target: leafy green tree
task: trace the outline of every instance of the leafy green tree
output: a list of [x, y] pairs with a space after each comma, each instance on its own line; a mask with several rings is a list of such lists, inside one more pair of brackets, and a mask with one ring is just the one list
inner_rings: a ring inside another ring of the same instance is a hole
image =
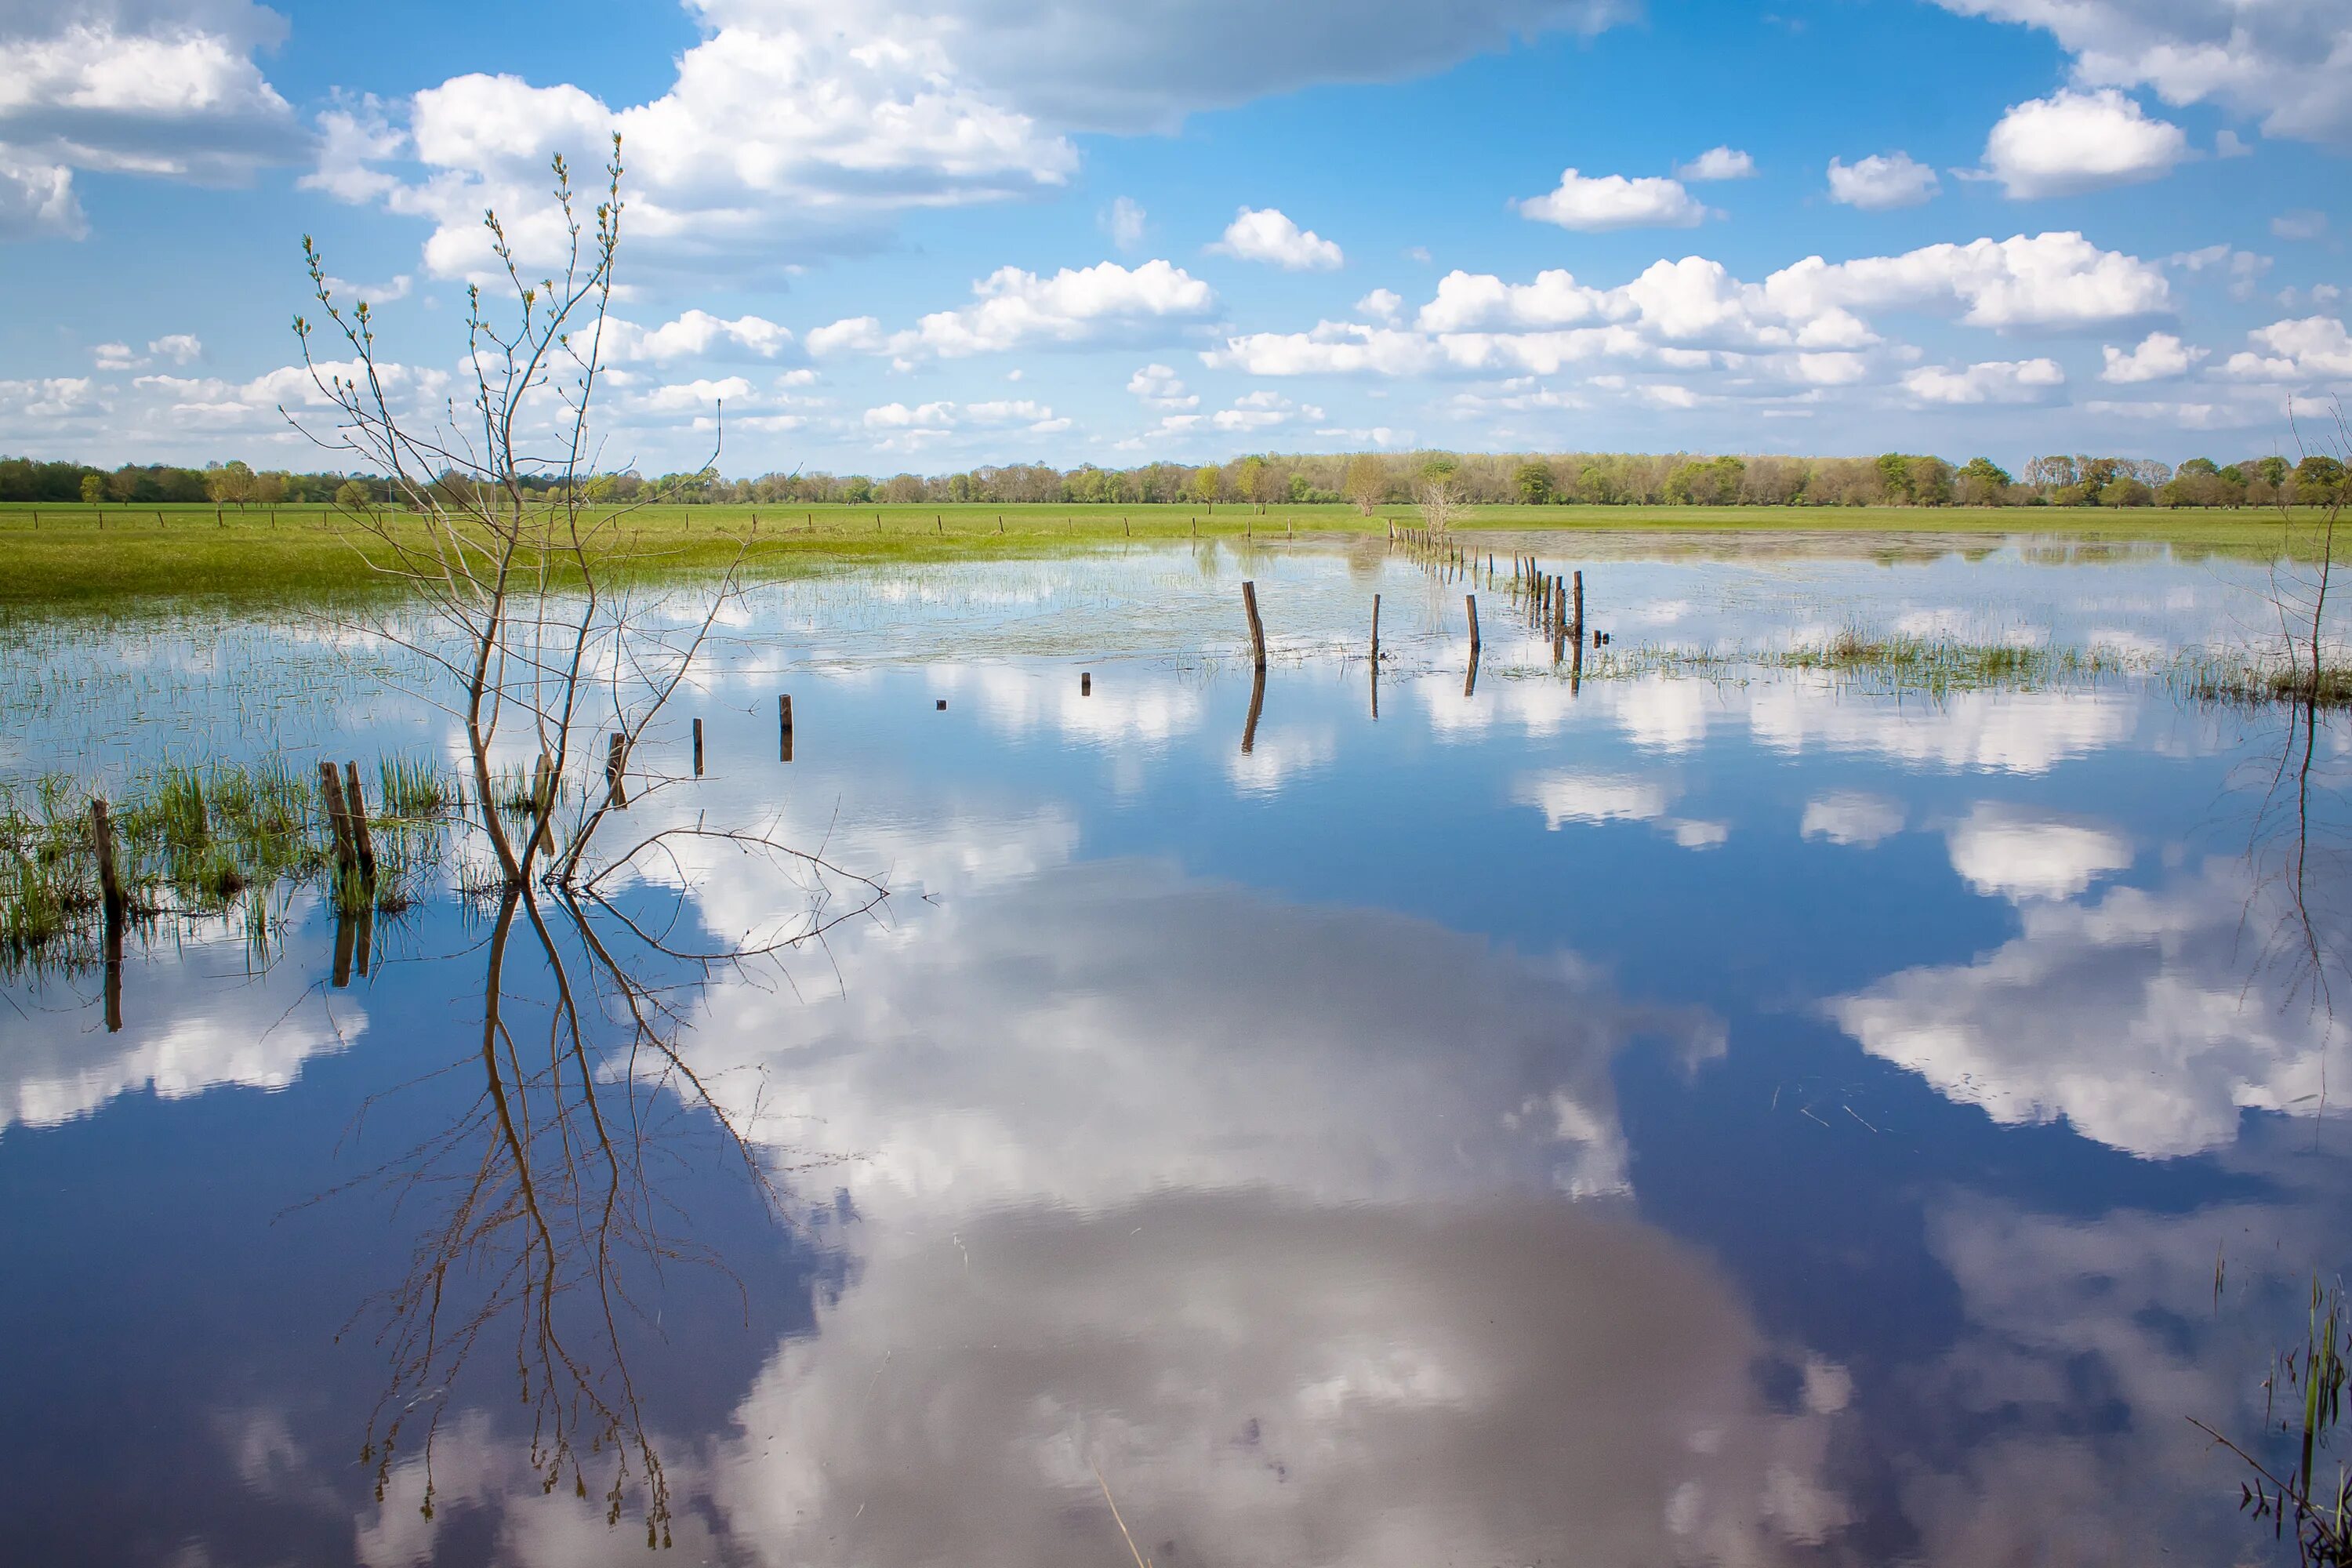
[[1270, 486], [1274, 481], [1272, 471], [1263, 458], [1254, 455], [1244, 458], [1234, 467], [1232, 473], [1232, 490], [1240, 498], [1254, 503], [1262, 504], [1270, 499]]
[[1388, 492], [1388, 477], [1385, 466], [1377, 456], [1368, 452], [1356, 454], [1349, 459], [1344, 473], [1341, 488], [1344, 494], [1357, 508], [1360, 515], [1370, 517]]
[[206, 490], [208, 498], [217, 504], [236, 504], [241, 509], [254, 497], [255, 475], [248, 466], [241, 460], [233, 460], [207, 471]]
[[1970, 459], [1958, 473], [1954, 488], [1956, 497], [1961, 504], [1978, 506], [2004, 504], [2012, 482], [2011, 474], [1987, 458], [1978, 457]]
[[[348, 511], [363, 511], [369, 509], [373, 499], [368, 486], [354, 479], [346, 480], [336, 489], [333, 500], [336, 507]], [[589, 488], [593, 496], [594, 487], [593, 483]]]
[[1219, 499], [1223, 478], [1221, 470], [1213, 466], [1204, 466], [1193, 473], [1190, 488], [1194, 500], [1204, 505], [1213, 504]]
[[98, 474], [92, 473], [83, 476], [79, 487], [81, 498], [85, 503], [96, 506], [104, 500], [106, 493], [106, 481]]
[[1555, 479], [1549, 465], [1539, 461], [1529, 460], [1520, 464], [1514, 473], [1512, 480], [1523, 503], [1536, 505], [1549, 504], [1555, 497]]
[[1686, 461], [1675, 467], [1666, 477], [1664, 490], [1668, 500], [1681, 504], [1726, 505], [1737, 501], [1740, 479], [1746, 470], [1743, 459], [1727, 455], [1711, 459]]
[[2335, 500], [2345, 485], [2346, 470], [2343, 463], [2331, 456], [2315, 454], [2305, 457], [2293, 470], [2295, 500], [2305, 505], [2326, 505]]
[[1906, 459], [1906, 473], [1913, 503], [1921, 506], [1942, 506], [1950, 504], [1953, 494], [1953, 468], [1941, 458], [1931, 456], [1912, 456]]
[[1875, 460], [1883, 500], [1895, 504], [1908, 504], [1912, 499], [1908, 460], [1903, 455], [1890, 452], [1881, 456]]

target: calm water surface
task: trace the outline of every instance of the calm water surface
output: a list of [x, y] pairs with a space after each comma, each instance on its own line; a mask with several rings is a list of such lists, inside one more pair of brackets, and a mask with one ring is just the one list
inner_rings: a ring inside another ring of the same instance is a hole
[[[2309, 1282], [2346, 1264], [2352, 1150], [2326, 1099], [2345, 1050], [2318, 984], [2342, 982], [2350, 731], [2322, 721], [2305, 792], [2285, 715], [2190, 704], [2153, 670], [2264, 631], [2263, 570], [2136, 552], [1618, 548], [1582, 563], [1594, 622], [1614, 637], [1573, 686], [1494, 589], [1367, 552], [1206, 550], [859, 574], [756, 591], [640, 770], [628, 828], [761, 821], [835, 869], [697, 841], [638, 863], [578, 914], [541, 899], [551, 945], [449, 884], [373, 931], [368, 973], [334, 985], [335, 925], [307, 892], [257, 941], [245, 914], [163, 923], [132, 946], [119, 1034], [106, 1031], [94, 974], [17, 973], [0, 991], [0, 1487], [9, 1561], [110, 1564], [637, 1563], [843, 1563], [1408, 1565], [2264, 1561], [2271, 1544], [2234, 1515], [2239, 1473], [2189, 1418], [2258, 1441], [2272, 1350], [2297, 1336]], [[409, 689], [410, 669], [334, 626], [267, 618], [10, 626], [0, 775], [63, 768], [117, 786], [168, 761], [455, 752], [451, 722]], [[2116, 669], [2022, 688], [1932, 694], [1783, 667], [1776, 655], [1851, 626], [2100, 651]], [[552, 951], [604, 1053], [554, 1061]], [[1237, 584], [1256, 580], [1276, 653], [1255, 718]], [[824, 938], [748, 964], [667, 957], [761, 945], [819, 909]], [[1463, 593], [1477, 592], [1486, 656], [1468, 690]], [[1372, 593], [1384, 595], [1377, 693], [1363, 646]], [[686, 778], [688, 717], [706, 721], [708, 776]], [[794, 757], [778, 761], [776, 693], [795, 700]], [[495, 955], [500, 1043], [482, 1048]]]

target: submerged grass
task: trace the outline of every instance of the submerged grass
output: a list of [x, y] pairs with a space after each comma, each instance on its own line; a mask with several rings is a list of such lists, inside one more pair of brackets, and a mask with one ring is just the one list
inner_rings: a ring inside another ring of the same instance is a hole
[[[1075, 548], [1201, 538], [1386, 537], [1391, 524], [1420, 525], [1413, 508], [1391, 505], [1366, 518], [1349, 506], [978, 504], [912, 506], [669, 506], [632, 512], [619, 529], [613, 563], [650, 576], [720, 569], [742, 552], [747, 574], [761, 580], [837, 565], [1050, 554]], [[399, 587], [344, 520], [328, 509], [287, 507], [215, 517], [212, 509], [0, 505], [0, 605], [84, 605], [130, 597], [216, 597], [249, 603], [397, 594]], [[1887, 535], [1963, 542], [2027, 536], [2099, 544], [2140, 542], [2262, 560], [2314, 550], [2309, 529], [2284, 529], [2276, 512], [2041, 508], [1864, 508], [1494, 506], [1467, 509], [1455, 529], [1598, 535], [1631, 533]]]

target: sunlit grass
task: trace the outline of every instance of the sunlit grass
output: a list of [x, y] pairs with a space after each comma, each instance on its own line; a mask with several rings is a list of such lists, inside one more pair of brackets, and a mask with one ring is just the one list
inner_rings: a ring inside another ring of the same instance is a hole
[[[276, 889], [314, 883], [339, 910], [394, 911], [413, 902], [418, 880], [438, 862], [446, 843], [441, 826], [456, 791], [446, 779], [414, 760], [388, 758], [379, 763], [379, 776], [401, 781], [400, 809], [370, 802], [379, 873], [372, 889], [336, 868], [331, 828], [309, 784], [280, 760], [163, 769], [123, 792], [111, 804], [119, 873], [134, 916], [224, 912], [242, 897], [252, 902], [247, 923], [266, 931], [272, 918], [262, 901]], [[78, 781], [53, 773], [16, 787], [0, 786], [0, 969], [38, 962], [90, 963], [102, 909], [89, 789]]]
[[[1214, 538], [1266, 541], [1341, 536], [1386, 538], [1392, 524], [1418, 525], [1412, 508], [1391, 505], [1367, 518], [1349, 505], [1196, 506], [977, 504], [955, 506], [669, 506], [628, 514], [609, 544], [614, 564], [642, 574], [696, 574], [741, 562], [751, 578], [770, 580], [836, 565], [1047, 554], [1082, 548]], [[401, 580], [384, 574], [385, 549], [330, 509], [288, 507], [215, 518], [210, 509], [37, 506], [0, 505], [0, 605], [86, 604], [129, 597], [215, 597], [247, 602], [397, 595]], [[2144, 542], [2260, 560], [2312, 549], [2308, 530], [2286, 530], [2275, 512], [2034, 508], [1865, 508], [1493, 506], [1468, 509], [1456, 530], [1583, 534], [1643, 533], [1934, 536], [1954, 542], [2021, 536], [2094, 543]]]
[[2121, 673], [2121, 660], [2101, 649], [2057, 648], [2002, 642], [1982, 643], [1956, 638], [1874, 633], [1848, 627], [1823, 645], [1794, 647], [1780, 654], [1777, 662], [1789, 668], [1823, 670], [1891, 689], [1925, 691], [1932, 695], [2000, 688], [2030, 689]]

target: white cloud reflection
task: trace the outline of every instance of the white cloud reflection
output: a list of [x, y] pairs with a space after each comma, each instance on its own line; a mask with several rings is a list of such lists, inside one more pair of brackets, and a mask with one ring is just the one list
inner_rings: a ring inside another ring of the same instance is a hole
[[278, 1090], [295, 1081], [308, 1058], [360, 1036], [367, 1023], [363, 1002], [349, 992], [304, 1004], [327, 965], [332, 927], [303, 919], [314, 901], [306, 897], [289, 913], [287, 948], [268, 968], [249, 968], [243, 931], [218, 921], [192, 921], [177, 940], [149, 948], [134, 939], [126, 952], [122, 1032], [104, 1033], [97, 974], [54, 978], [14, 994], [17, 1005], [0, 1008], [0, 1133], [10, 1126], [51, 1127], [90, 1114], [121, 1095], [150, 1091], [163, 1100], [184, 1100], [224, 1085]]
[[2105, 874], [2129, 869], [2135, 856], [2129, 840], [2116, 830], [1992, 802], [1979, 802], [1965, 818], [1946, 829], [1952, 867], [1977, 892], [2017, 901], [2073, 898]]
[[2024, 906], [2021, 935], [1970, 963], [1912, 968], [1829, 1005], [1832, 1016], [1868, 1050], [1916, 1071], [1950, 1099], [1980, 1106], [1999, 1122], [2016, 1124], [2063, 1120], [2085, 1137], [2151, 1159], [2190, 1155], [2231, 1143], [2242, 1109], [2309, 1109], [2319, 1102], [2331, 1030], [2327, 1017], [2296, 1003], [2278, 974], [2258, 964], [2261, 931], [2276, 914], [2237, 863], [2217, 862], [2156, 890], [2119, 887], [2092, 904], [2038, 902]]

